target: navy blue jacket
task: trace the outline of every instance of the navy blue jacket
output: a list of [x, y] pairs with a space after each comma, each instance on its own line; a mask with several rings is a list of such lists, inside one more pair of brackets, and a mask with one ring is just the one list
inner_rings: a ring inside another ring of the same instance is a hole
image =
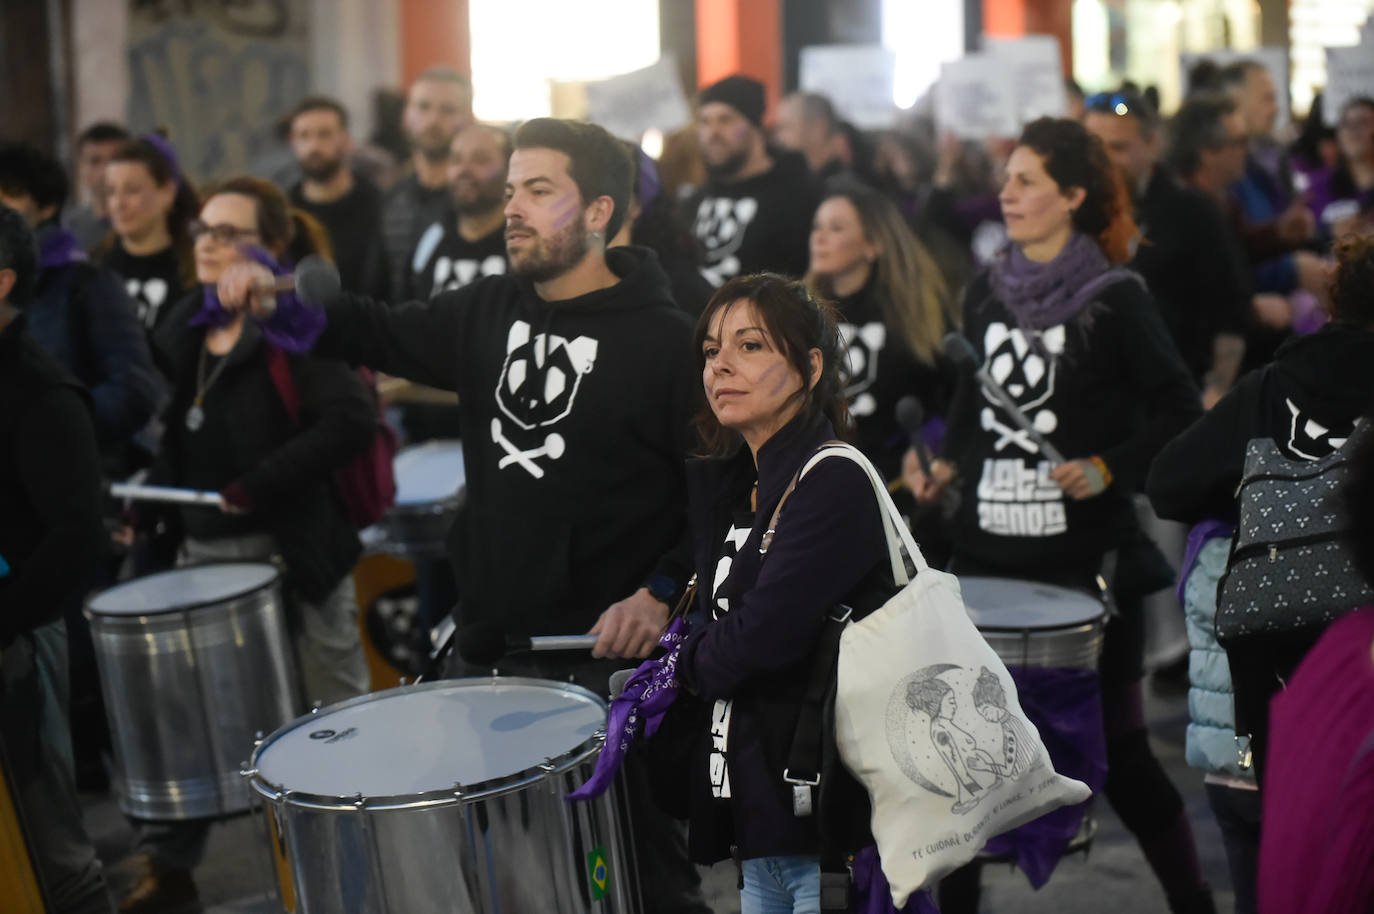
[[[39, 271], [35, 295], [26, 308], [29, 332], [33, 339], [91, 392], [95, 428], [103, 453], [127, 441], [152, 418], [166, 392], [163, 381], [152, 360], [145, 333], [118, 276], [84, 261], [77, 260], [44, 267]], [[63, 230], [46, 226], [39, 231], [40, 240], [48, 233]]]
[[805, 461], [836, 433], [825, 418], [802, 416], [783, 427], [759, 450], [757, 522], [735, 557], [722, 593], [729, 598], [730, 611], [713, 622], [710, 606], [718, 556], [734, 510], [746, 507], [756, 470], [747, 447], [731, 457], [691, 461], [688, 466], [688, 503], [698, 582], [698, 606], [705, 619], [685, 642], [677, 668], [686, 687], [709, 704], [718, 699], [734, 699], [727, 744], [731, 796], [728, 804], [713, 799], [707, 774], [712, 741], [707, 721], [691, 761], [690, 855], [701, 863], [724, 859], [734, 844], [743, 859], [775, 855], [819, 855], [816, 817], [800, 818], [793, 815], [790, 788], [781, 779], [794, 732], [798, 707], [827, 618], [837, 604], [848, 603], [862, 616], [894, 593], [879, 507], [867, 475], [849, 459], [829, 458], [817, 464], [798, 485], [785, 506], [767, 559], [759, 554], [760, 537], [786, 487]]

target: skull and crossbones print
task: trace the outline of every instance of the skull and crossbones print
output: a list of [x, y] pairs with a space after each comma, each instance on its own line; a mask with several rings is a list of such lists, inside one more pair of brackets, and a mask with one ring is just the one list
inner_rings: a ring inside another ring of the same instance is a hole
[[583, 378], [593, 370], [599, 342], [591, 337], [579, 336], [570, 340], [552, 333], [532, 334], [530, 324], [517, 319], [508, 332], [506, 357], [497, 383], [496, 400], [500, 412], [511, 424], [510, 429], [499, 415], [492, 418], [490, 428], [491, 440], [506, 453], [498, 460], [498, 468], [519, 467], [537, 479], [543, 478], [545, 470], [538, 460], [556, 461], [566, 453], [566, 441], [559, 432], [549, 430], [531, 446], [523, 447], [511, 439], [555, 425], [570, 414]]

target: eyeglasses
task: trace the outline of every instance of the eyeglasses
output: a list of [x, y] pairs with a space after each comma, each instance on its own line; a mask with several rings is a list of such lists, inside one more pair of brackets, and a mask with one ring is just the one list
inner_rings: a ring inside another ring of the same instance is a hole
[[1085, 110], [1101, 113], [1113, 113], [1119, 116], [1126, 116], [1136, 113], [1133, 109], [1141, 107], [1139, 100], [1121, 93], [1109, 93], [1103, 92], [1087, 97], [1084, 101]]
[[246, 229], [226, 224], [210, 225], [201, 220], [197, 219], [191, 222], [188, 227], [189, 234], [193, 241], [197, 241], [207, 235], [217, 242], [224, 244], [236, 244], [241, 241], [260, 235], [256, 230]]

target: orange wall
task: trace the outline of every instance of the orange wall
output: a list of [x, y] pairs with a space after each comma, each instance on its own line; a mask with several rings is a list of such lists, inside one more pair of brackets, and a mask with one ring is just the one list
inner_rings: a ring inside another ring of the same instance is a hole
[[697, 79], [700, 86], [706, 86], [726, 76], [741, 72], [764, 83], [770, 110], [781, 95], [783, 35], [780, 0], [696, 0]]
[[401, 62], [403, 85], [408, 85], [417, 75], [430, 67], [440, 65], [452, 67], [462, 73], [470, 75], [470, 36], [467, 0], [400, 0], [401, 32]]
[[1011, 37], [1027, 34], [1052, 34], [1059, 40], [1062, 63], [1066, 74], [1072, 72], [1072, 0], [982, 0], [983, 28], [985, 33], [996, 36]]

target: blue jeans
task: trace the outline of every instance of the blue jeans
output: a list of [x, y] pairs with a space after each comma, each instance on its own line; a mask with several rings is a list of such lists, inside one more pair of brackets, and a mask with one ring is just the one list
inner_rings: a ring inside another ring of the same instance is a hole
[[820, 871], [818, 862], [815, 858], [795, 856], [776, 856], [743, 860], [742, 864], [743, 886], [741, 893], [741, 914], [820, 914]]

